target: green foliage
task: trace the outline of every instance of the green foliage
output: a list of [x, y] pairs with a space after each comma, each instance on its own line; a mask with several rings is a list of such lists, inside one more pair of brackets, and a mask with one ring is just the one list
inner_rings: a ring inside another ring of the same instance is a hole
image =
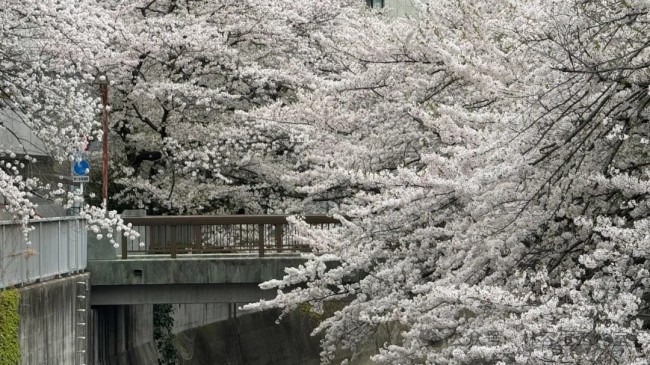
[[160, 356], [158, 360], [158, 365], [169, 365], [176, 364], [178, 359], [178, 353], [172, 343], [173, 336], [172, 331], [174, 323], [173, 312], [174, 314], [173, 306], [170, 304], [154, 304], [153, 311], [154, 340]]
[[14, 365], [18, 363], [20, 359], [20, 347], [18, 334], [19, 330], [19, 292], [15, 289], [0, 290], [0, 365]]

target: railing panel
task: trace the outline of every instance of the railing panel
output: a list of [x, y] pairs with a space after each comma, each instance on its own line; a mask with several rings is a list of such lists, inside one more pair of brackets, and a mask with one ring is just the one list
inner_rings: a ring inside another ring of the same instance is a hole
[[23, 236], [20, 225], [12, 221], [0, 221], [0, 288], [8, 286], [25, 284], [51, 277], [86, 269], [87, 250], [86, 235], [84, 222], [76, 217], [57, 217], [31, 220], [30, 225], [35, 228], [28, 234], [31, 245], [27, 245]]
[[[138, 240], [123, 240], [123, 258], [127, 258], [129, 254], [167, 254], [173, 256], [185, 254], [247, 253], [255, 253], [261, 256], [269, 253], [300, 252], [306, 251], [308, 248], [297, 240], [296, 229], [287, 223], [287, 215], [233, 215], [229, 216], [167, 216], [133, 217], [125, 218], [125, 222], [130, 223], [142, 234]], [[339, 222], [329, 216], [305, 216], [305, 222], [327, 229], [331, 225], [335, 225]], [[144, 247], [139, 247], [137, 242], [145, 242]]]
[[82, 220], [76, 220], [75, 222], [76, 228], [79, 233], [79, 235], [76, 243], [78, 248], [80, 249], [80, 255], [79, 260], [77, 264], [77, 270], [85, 270], [87, 265], [88, 255], [88, 251], [87, 238], [88, 232], [86, 228], [86, 223]]
[[69, 225], [69, 235], [67, 240], [63, 240], [71, 243], [65, 246], [68, 248], [69, 256], [69, 269], [72, 271], [76, 270], [80, 261], [79, 252], [80, 250], [72, 243], [78, 242], [80, 233], [78, 227], [73, 225]]
[[30, 232], [29, 238], [31, 242], [29, 246], [24, 248], [26, 253], [23, 256], [25, 261], [26, 277], [27, 281], [32, 282], [37, 280], [40, 278], [41, 270], [41, 255], [36, 253], [41, 253], [41, 233], [40, 228], [38, 224], [36, 224], [36, 229]]
[[2, 226], [3, 231], [2, 242], [2, 263], [2, 267], [0, 267], [0, 286], [4, 287], [5, 286], [14, 285], [26, 281], [22, 250], [25, 250], [25, 243], [22, 237], [22, 234], [17, 226]]
[[74, 253], [71, 256], [71, 260], [69, 266], [69, 270], [74, 271], [82, 270], [86, 268], [87, 256], [87, 232], [85, 228], [85, 222], [80, 220], [68, 221], [69, 229], [69, 235], [70, 239], [66, 240], [62, 240], [63, 243], [68, 245]]
[[51, 275], [57, 275], [61, 274], [58, 267], [58, 248], [61, 243], [58, 238], [58, 222], [45, 222], [47, 223], [39, 222], [36, 231], [40, 232], [39, 242], [40, 248], [38, 257], [40, 258], [39, 279], [42, 272], [43, 273]]

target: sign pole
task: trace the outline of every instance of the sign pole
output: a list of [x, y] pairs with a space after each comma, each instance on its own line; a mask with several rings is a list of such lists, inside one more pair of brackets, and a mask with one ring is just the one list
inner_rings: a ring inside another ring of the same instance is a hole
[[83, 213], [84, 211], [84, 201], [85, 203], [84, 194], [84, 184], [82, 181], [80, 184], [81, 199], [82, 198], [80, 209], [80, 213]]

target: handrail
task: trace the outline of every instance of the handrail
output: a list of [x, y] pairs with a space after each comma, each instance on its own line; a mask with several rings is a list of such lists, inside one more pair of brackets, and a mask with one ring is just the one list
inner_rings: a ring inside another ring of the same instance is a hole
[[[292, 251], [303, 251], [307, 248], [293, 240], [293, 232], [286, 228], [288, 215], [203, 215], [201, 216], [162, 216], [124, 217], [124, 224], [130, 224], [144, 236], [145, 249], [135, 248], [137, 244], [123, 236], [121, 243], [121, 259], [127, 259], [130, 252], [141, 253], [169, 253], [173, 259], [180, 253], [200, 254], [205, 253], [248, 252], [256, 251], [261, 258], [269, 250], [277, 252]], [[341, 223], [337, 219], [324, 215], [303, 215], [302, 217], [306, 223], [323, 227]]]
[[[82, 219], [78, 216], [60, 216], [58, 217], [32, 218], [28, 220], [28, 224], [31, 224], [45, 222], [49, 222], [72, 221], [76, 221]], [[21, 225], [21, 220], [0, 220], [0, 225]]]
[[[155, 216], [133, 217], [124, 217], [123, 219], [125, 224], [131, 223], [133, 225], [141, 226], [164, 225], [190, 225], [221, 224], [225, 225], [242, 224], [288, 224], [287, 219], [290, 215], [199, 215], [197, 216]], [[307, 224], [336, 224], [340, 222], [336, 219], [325, 215], [306, 215], [302, 216]]]

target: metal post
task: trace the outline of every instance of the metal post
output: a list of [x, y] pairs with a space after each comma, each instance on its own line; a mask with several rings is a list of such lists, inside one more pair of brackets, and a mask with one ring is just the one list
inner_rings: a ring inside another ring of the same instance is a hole
[[121, 244], [121, 258], [123, 259], [127, 259], [128, 254], [127, 251], [127, 237], [124, 235], [122, 235]]
[[194, 225], [193, 228], [193, 245], [192, 243], [193, 248], [197, 249], [198, 250], [202, 250], [199, 252], [202, 252], [203, 245], [202, 241], [201, 230], [201, 225]]
[[9, 281], [6, 272], [6, 268], [9, 263], [5, 258], [5, 247], [9, 248], [8, 247], [6, 239], [6, 226], [2, 224], [2, 240], [0, 246], [0, 287], [4, 287]]
[[283, 229], [283, 224], [275, 224], [275, 242], [277, 253], [282, 252]]
[[38, 273], [37, 278], [36, 280], [40, 282], [40, 280], [43, 274], [43, 270], [42, 265], [43, 267], [42, 256], [41, 251], [43, 251], [42, 237], [43, 231], [42, 226], [43, 228], [42, 222], [39, 222], [39, 238], [38, 243], [39, 241], [39, 246], [37, 251], [39, 252], [38, 257]]
[[106, 207], [108, 195], [108, 135], [109, 131], [108, 126], [108, 83], [104, 83], [100, 85], [100, 89], [102, 104], [102, 128], [103, 132], [102, 139], [102, 195], [104, 206]]
[[57, 223], [57, 261], [56, 259], [57, 265], [57, 275], [61, 275], [62, 274], [61, 265], [61, 223], [60, 219]]
[[264, 257], [264, 225], [262, 224], [258, 224], [258, 249], [259, 257]]
[[173, 224], [170, 228], [171, 233], [170, 242], [171, 258], [176, 258], [177, 245], [176, 238], [177, 226]]

